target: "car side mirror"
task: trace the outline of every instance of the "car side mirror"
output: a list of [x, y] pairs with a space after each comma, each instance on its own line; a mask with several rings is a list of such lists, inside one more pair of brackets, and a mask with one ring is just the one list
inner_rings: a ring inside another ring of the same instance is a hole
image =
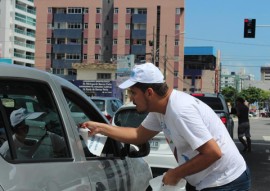
[[231, 110], [230, 114], [237, 114], [236, 108], [232, 107], [234, 108], [231, 108]]
[[145, 143], [140, 145], [134, 146], [136, 145], [125, 144], [124, 149], [126, 151], [126, 155], [131, 158], [136, 158], [143, 157], [147, 156], [150, 152], [150, 145], [148, 141], [147, 143]]

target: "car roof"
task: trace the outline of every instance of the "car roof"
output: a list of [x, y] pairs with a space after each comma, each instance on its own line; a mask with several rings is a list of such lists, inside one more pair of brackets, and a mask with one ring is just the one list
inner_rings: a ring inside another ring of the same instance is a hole
[[43, 71], [32, 67], [29, 67], [12, 64], [0, 64], [0, 69], [1, 67], [0, 74], [1, 74], [0, 77], [19, 77], [33, 79], [38, 79], [42, 80], [55, 79], [64, 83], [65, 83], [65, 81], [69, 82], [68, 81], [62, 78], [48, 72]]
[[90, 100], [86, 94], [84, 95], [83, 91], [79, 88], [67, 80], [56, 75], [48, 72], [31, 67], [22, 66], [13, 64], [1, 64], [0, 62], [0, 78], [8, 79], [9, 78], [22, 78], [32, 80], [39, 80], [45, 82], [51, 82], [51, 84], [55, 84], [57, 83], [63, 86], [69, 87], [71, 89], [75, 91], [80, 92], [81, 95]]
[[121, 110], [128, 109], [136, 109], [136, 105], [133, 104], [133, 102], [129, 102], [127, 103], [126, 103], [120, 107], [117, 111], [117, 112]]

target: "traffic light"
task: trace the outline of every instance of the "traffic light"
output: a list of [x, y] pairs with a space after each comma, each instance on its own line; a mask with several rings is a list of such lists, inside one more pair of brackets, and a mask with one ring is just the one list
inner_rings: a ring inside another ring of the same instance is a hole
[[256, 21], [256, 20], [257, 19], [244, 19], [244, 38], [255, 38]]

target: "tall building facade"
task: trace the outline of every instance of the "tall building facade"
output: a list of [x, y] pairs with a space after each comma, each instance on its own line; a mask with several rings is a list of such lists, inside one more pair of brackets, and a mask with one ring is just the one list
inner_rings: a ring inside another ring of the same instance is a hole
[[260, 71], [261, 69], [261, 80], [264, 81], [270, 81], [270, 67], [268, 66], [264, 66], [266, 67], [261, 67]]
[[75, 1], [65, 0], [35, 0], [35, 5], [38, 11], [37, 18], [36, 67], [43, 70], [50, 71], [67, 79], [72, 80], [76, 79], [76, 70], [71, 67], [73, 63], [91, 64], [104, 63], [115, 63], [118, 57], [129, 55], [135, 55], [135, 63], [139, 63], [147, 61], [151, 61], [157, 65], [163, 72], [169, 85], [174, 88], [183, 90], [184, 42], [184, 0], [172, 0], [168, 1], [158, 0], [136, 0], [132, 1], [118, 0], [79, 0]]
[[186, 47], [184, 52], [185, 56], [184, 58], [185, 62], [184, 67], [184, 86], [183, 91], [188, 92], [202, 92], [215, 93], [219, 92], [220, 78], [219, 71], [220, 73], [220, 65], [218, 57], [216, 51], [214, 47], [208, 46], [199, 46], [197, 47]]
[[35, 61], [35, 42], [36, 20], [36, 10], [34, 6], [34, 0], [2, 0], [0, 3], [0, 37], [1, 57], [6, 59], [10, 59], [12, 64], [34, 67]]

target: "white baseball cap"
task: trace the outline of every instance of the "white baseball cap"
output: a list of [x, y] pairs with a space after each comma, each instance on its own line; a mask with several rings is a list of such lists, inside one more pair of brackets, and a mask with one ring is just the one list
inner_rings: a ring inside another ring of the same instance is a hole
[[45, 112], [29, 112], [24, 108], [19, 108], [21, 109], [14, 110], [10, 115], [10, 121], [12, 126], [14, 127], [23, 121], [23, 120], [28, 119], [35, 119], [42, 115]]
[[121, 84], [120, 83], [119, 88], [124, 89], [128, 88], [132, 86], [136, 83], [138, 82], [143, 83], [163, 83], [164, 81], [164, 77], [160, 70], [154, 64], [150, 63], [145, 63], [143, 64], [135, 65], [132, 70], [130, 78]]

